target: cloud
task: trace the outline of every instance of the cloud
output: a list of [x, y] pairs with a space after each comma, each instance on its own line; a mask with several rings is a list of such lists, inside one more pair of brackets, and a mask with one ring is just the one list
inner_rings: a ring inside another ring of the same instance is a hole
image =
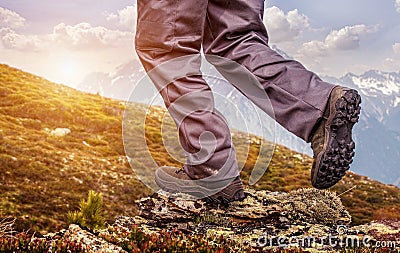
[[395, 0], [395, 5], [396, 11], [400, 13], [400, 0]]
[[394, 43], [392, 47], [395, 54], [400, 54], [400, 43]]
[[129, 32], [125, 32], [117, 30], [111, 30], [100, 26], [96, 27], [92, 27], [89, 23], [81, 23], [74, 26], [68, 25], [61, 23], [54, 27], [53, 32], [50, 36], [51, 40], [58, 44], [63, 45], [64, 47], [76, 50], [103, 48], [110, 47], [118, 47], [127, 43], [131, 43], [133, 40], [133, 35]]
[[131, 6], [128, 6], [123, 9], [120, 10], [116, 13], [105, 13], [106, 17], [107, 20], [113, 22], [117, 23], [120, 28], [127, 29], [130, 31], [134, 31], [136, 29], [137, 9], [135, 5]]
[[347, 26], [339, 30], [334, 30], [329, 33], [323, 41], [318, 41], [316, 40], [304, 43], [300, 49], [301, 54], [314, 57], [323, 56], [327, 55], [330, 51], [336, 51], [354, 50], [360, 47], [360, 39], [362, 35], [370, 33], [374, 33], [378, 31], [378, 26], [369, 26], [362, 24], [361, 25]]
[[122, 47], [130, 45], [133, 43], [133, 35], [131, 32], [127, 32], [116, 30], [111, 30], [100, 26], [96, 27], [91, 26], [89, 23], [81, 23], [73, 26], [62, 23], [55, 26], [52, 33], [43, 35], [30, 35], [20, 34], [10, 28], [0, 28], [0, 41], [3, 48], [24, 51], [39, 51], [51, 47], [60, 47], [73, 50], [99, 49], [108, 48]]
[[13, 11], [0, 7], [0, 27], [1, 27], [17, 28], [24, 26], [25, 22], [26, 22], [25, 18], [24, 18], [17, 13]]
[[361, 24], [363, 25], [347, 26], [337, 31], [335, 30], [329, 33], [325, 40], [325, 42], [329, 48], [341, 50], [349, 50], [358, 49], [360, 41], [360, 36], [364, 34], [370, 33], [374, 33], [378, 30], [378, 26], [368, 26]]
[[286, 15], [282, 10], [275, 6], [265, 9], [264, 16], [264, 22], [269, 32], [271, 41], [275, 42], [279, 42], [290, 41], [299, 37], [302, 33], [302, 31], [308, 29], [310, 25], [308, 17], [304, 15], [299, 13], [297, 9], [289, 11]]
[[15, 31], [10, 28], [0, 28], [0, 44], [6, 49], [12, 49], [22, 51], [38, 51], [40, 46], [42, 42], [40, 38], [38, 36], [32, 35], [24, 35], [16, 33]]
[[[74, 50], [96, 49], [122, 47], [133, 45], [133, 33], [128, 31], [115, 30], [106, 28], [101, 26], [94, 27], [88, 23], [80, 23], [76, 25], [69, 25], [61, 23], [54, 27], [52, 33], [37, 35], [22, 33], [18, 33], [18, 28], [23, 27], [27, 20], [21, 16], [16, 12], [0, 7], [0, 47], [4, 49], [23, 51], [36, 51], [45, 50], [50, 47], [61, 47]], [[135, 6], [128, 6], [115, 14], [111, 14], [106, 18], [110, 20], [116, 19], [121, 27], [131, 27], [135, 26], [136, 10]]]
[[302, 45], [301, 50], [300, 50], [302, 54], [313, 57], [319, 57], [327, 55], [327, 51], [328, 49], [327, 45], [323, 42], [314, 40], [314, 41], [307, 42]]

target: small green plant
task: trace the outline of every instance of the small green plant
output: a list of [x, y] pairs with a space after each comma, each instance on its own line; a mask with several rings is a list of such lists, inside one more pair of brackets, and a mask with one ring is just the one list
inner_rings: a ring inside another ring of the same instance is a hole
[[105, 224], [105, 220], [103, 216], [103, 211], [102, 207], [103, 203], [102, 197], [102, 193], [97, 193], [91, 189], [88, 194], [88, 198], [86, 202], [83, 198], [80, 203], [80, 211], [68, 212], [68, 220], [69, 224], [76, 224], [80, 226], [85, 226], [92, 230], [99, 229], [103, 228]]

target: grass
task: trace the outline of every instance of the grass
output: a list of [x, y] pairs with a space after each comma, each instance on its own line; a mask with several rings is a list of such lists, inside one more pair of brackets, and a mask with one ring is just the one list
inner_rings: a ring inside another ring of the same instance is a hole
[[[124, 156], [122, 140], [121, 119], [125, 106], [119, 102], [93, 95], [85, 94], [64, 86], [55, 84], [30, 74], [1, 65], [0, 70], [0, 193], [0, 217], [18, 217], [15, 227], [20, 231], [29, 228], [36, 231], [45, 231], [54, 230], [65, 225], [67, 211], [78, 209], [80, 200], [86, 196], [90, 189], [103, 193], [105, 210], [104, 214], [110, 221], [120, 214], [135, 215], [137, 212], [133, 202], [150, 192], [135, 177]], [[72, 132], [64, 137], [53, 137], [48, 133], [56, 128], [69, 128]]]
[[[134, 201], [150, 193], [150, 190], [137, 180], [126, 158], [122, 138], [122, 119], [125, 108], [124, 103], [99, 96], [80, 92], [62, 85], [52, 83], [44, 79], [5, 65], [0, 65], [0, 219], [7, 217], [16, 217], [15, 230], [52, 231], [67, 225], [67, 213], [78, 208], [81, 199], [86, 197], [90, 189], [103, 194], [104, 216], [110, 222], [120, 215], [131, 216], [138, 214]], [[273, 153], [273, 157], [264, 176], [253, 188], [275, 191], [289, 191], [304, 187], [311, 187], [309, 179], [312, 159], [305, 155], [300, 154], [278, 145], [273, 149], [272, 143], [233, 130], [233, 138], [239, 164], [243, 168], [241, 175], [246, 184], [257, 159], [261, 159], [258, 166], [266, 166], [268, 154]], [[146, 106], [139, 104], [132, 104], [129, 108], [132, 115], [127, 123], [125, 138], [130, 142], [125, 148], [134, 153], [135, 159], [132, 163], [137, 173], [150, 167], [150, 163], [146, 158], [146, 145], [158, 165], [171, 165], [180, 166], [183, 160], [174, 123], [167, 117], [161, 132], [160, 121], [166, 112], [160, 107], [154, 107], [146, 114]], [[341, 198], [353, 218], [353, 224], [361, 224], [374, 219], [400, 218], [400, 191], [397, 187], [383, 184], [353, 173], [350, 173], [336, 186], [331, 189], [339, 194], [344, 193]], [[69, 128], [71, 133], [63, 137], [52, 136], [49, 132], [57, 128]], [[146, 128], [144, 129], [141, 121], [146, 118]], [[162, 141], [168, 144], [168, 150], [162, 145]], [[143, 132], [146, 139], [142, 140]], [[348, 192], [354, 186], [358, 186]]]

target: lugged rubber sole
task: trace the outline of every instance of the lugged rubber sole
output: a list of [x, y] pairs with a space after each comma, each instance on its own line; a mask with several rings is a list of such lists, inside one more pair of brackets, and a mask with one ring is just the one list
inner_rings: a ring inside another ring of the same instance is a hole
[[323, 151], [319, 153], [317, 157], [314, 161], [312, 175], [312, 185], [318, 189], [326, 189], [336, 184], [346, 173], [349, 169], [354, 157], [355, 142], [352, 138], [352, 131], [354, 124], [358, 122], [359, 119], [361, 98], [357, 91], [351, 89], [349, 90], [344, 90], [344, 93], [335, 103], [331, 103], [330, 108], [330, 115], [325, 126], [325, 139]]

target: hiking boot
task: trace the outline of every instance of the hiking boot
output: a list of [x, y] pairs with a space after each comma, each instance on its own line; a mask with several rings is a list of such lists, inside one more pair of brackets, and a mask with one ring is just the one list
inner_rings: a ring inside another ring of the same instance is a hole
[[229, 181], [207, 182], [206, 179], [194, 180], [187, 175], [183, 168], [180, 168], [165, 166], [158, 168], [155, 174], [155, 183], [163, 190], [171, 193], [175, 193], [179, 192], [184, 193], [203, 199], [216, 203], [227, 204], [234, 201], [242, 201], [245, 197], [242, 183], [239, 177]]
[[337, 85], [332, 91], [323, 117], [311, 139], [311, 144], [314, 154], [314, 159], [312, 167], [311, 176], [312, 185], [318, 189], [326, 189], [336, 184], [346, 173], [353, 161], [355, 144], [352, 138], [352, 129], [354, 125], [359, 119], [361, 98], [356, 90], [345, 88]]

